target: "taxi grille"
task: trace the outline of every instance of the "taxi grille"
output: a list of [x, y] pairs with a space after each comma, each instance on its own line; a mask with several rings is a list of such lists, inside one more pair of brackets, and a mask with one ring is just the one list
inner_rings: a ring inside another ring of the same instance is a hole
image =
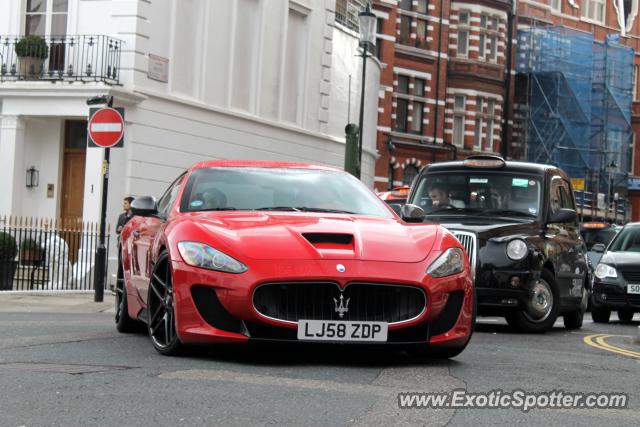
[[634, 270], [622, 269], [621, 273], [622, 273], [623, 278], [628, 282], [634, 284], [640, 284], [640, 270]]
[[310, 320], [380, 321], [391, 323], [401, 322], [418, 317], [426, 308], [426, 296], [423, 290], [417, 287], [402, 285], [371, 283], [349, 283], [342, 291], [336, 282], [287, 282], [263, 284], [255, 289], [253, 297], [253, 303], [256, 310], [263, 315], [274, 319], [295, 322], [301, 319]]
[[474, 278], [475, 278], [476, 256], [476, 243], [477, 239], [475, 234], [470, 232], [455, 230], [450, 230], [453, 235], [458, 239], [464, 248], [467, 254], [470, 263]]

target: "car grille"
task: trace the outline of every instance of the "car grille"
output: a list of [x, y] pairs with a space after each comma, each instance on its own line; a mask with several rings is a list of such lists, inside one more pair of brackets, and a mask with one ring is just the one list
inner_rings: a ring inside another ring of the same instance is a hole
[[640, 306], [640, 295], [630, 294], [616, 294], [606, 293], [606, 297], [603, 301], [616, 304], [622, 304], [626, 303], [630, 304], [634, 306]]
[[476, 244], [477, 238], [474, 233], [456, 230], [450, 230], [454, 235], [460, 242], [464, 248], [467, 254], [470, 263], [474, 278], [475, 278], [476, 256]]
[[635, 284], [640, 284], [640, 270], [626, 270], [626, 269], [621, 271], [623, 277], [627, 282]]
[[393, 323], [409, 320], [417, 317], [424, 311], [427, 302], [425, 292], [416, 286], [370, 283], [349, 283], [343, 290], [334, 282], [286, 282], [265, 284], [256, 288], [253, 297], [254, 306], [259, 313], [270, 318], [292, 322], [296, 322], [301, 319], [310, 320], [379, 321]]

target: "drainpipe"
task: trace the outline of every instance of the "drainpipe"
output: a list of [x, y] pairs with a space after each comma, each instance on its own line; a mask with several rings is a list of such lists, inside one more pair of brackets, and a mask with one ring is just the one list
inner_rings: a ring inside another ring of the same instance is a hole
[[503, 105], [503, 125], [501, 131], [501, 156], [505, 159], [507, 159], [509, 152], [509, 121], [511, 106], [511, 101], [512, 63], [513, 37], [513, 31], [514, 21], [517, 5], [517, 0], [512, 0], [510, 10], [508, 13], [507, 36], [507, 47], [506, 56], [507, 68], [506, 72]]
[[435, 104], [434, 129], [433, 136], [434, 140], [433, 143], [437, 144], [439, 109], [440, 87], [440, 72], [441, 64], [442, 48], [443, 28], [444, 10], [444, 6], [445, 0], [440, 0], [440, 16], [439, 31], [438, 54], [436, 66], [436, 97]]

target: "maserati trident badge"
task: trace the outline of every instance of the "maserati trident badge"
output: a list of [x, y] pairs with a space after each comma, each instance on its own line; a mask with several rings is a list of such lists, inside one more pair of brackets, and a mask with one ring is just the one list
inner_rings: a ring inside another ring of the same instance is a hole
[[344, 273], [346, 270], [345, 266], [342, 264], [337, 264], [336, 267], [337, 271], [341, 273]]
[[339, 303], [336, 298], [333, 298], [334, 303], [335, 307], [335, 312], [337, 312], [338, 313], [340, 318], [344, 318], [344, 314], [348, 312], [348, 307], [350, 299], [351, 298], [348, 298], [345, 303], [343, 294], [341, 294], [339, 299]]

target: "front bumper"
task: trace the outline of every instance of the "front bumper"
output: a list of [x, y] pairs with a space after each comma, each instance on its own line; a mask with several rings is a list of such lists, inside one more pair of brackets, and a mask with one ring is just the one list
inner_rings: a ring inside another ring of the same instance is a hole
[[592, 303], [593, 306], [611, 309], [615, 310], [620, 309], [632, 309], [640, 311], [640, 295], [636, 294], [627, 294], [627, 284], [604, 282], [598, 279], [596, 279], [593, 286]]
[[533, 294], [531, 287], [540, 276], [540, 272], [534, 272], [527, 270], [492, 270], [490, 271], [485, 271], [478, 275], [476, 279], [476, 287], [478, 298], [478, 309], [481, 314], [493, 314], [493, 312], [502, 312], [510, 310], [525, 308], [528, 301], [532, 298]]
[[259, 313], [253, 305], [253, 295], [255, 288], [264, 283], [281, 282], [320, 281], [334, 281], [342, 287], [351, 282], [388, 283], [421, 287], [427, 297], [427, 307], [417, 318], [402, 322], [389, 324], [388, 344], [427, 343], [436, 346], [463, 345], [472, 332], [473, 304], [473, 281], [467, 272], [446, 278], [436, 279], [426, 276], [424, 264], [389, 263], [342, 261], [350, 275], [336, 274], [336, 262], [327, 260], [291, 262], [281, 260], [276, 263], [266, 261], [252, 263], [252, 269], [240, 275], [227, 274], [191, 267], [180, 261], [172, 261], [177, 333], [182, 342], [186, 344], [243, 343], [251, 341], [278, 341], [297, 342], [297, 323], [269, 318]]

